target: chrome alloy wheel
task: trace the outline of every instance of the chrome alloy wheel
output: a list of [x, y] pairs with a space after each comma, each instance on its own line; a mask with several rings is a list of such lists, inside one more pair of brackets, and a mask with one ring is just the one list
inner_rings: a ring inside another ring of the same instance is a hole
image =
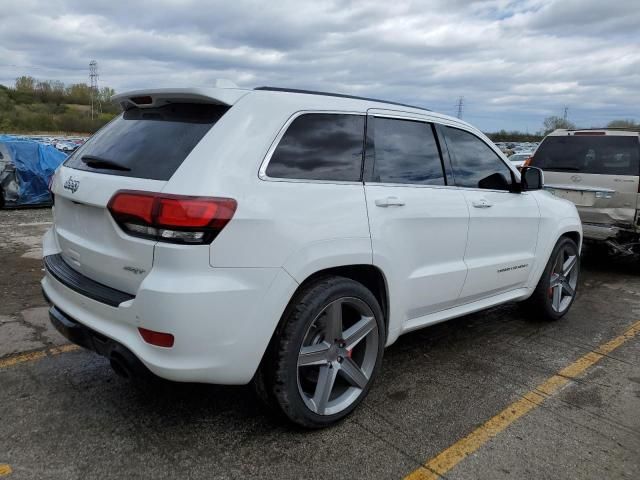
[[376, 320], [370, 307], [359, 298], [345, 297], [334, 301], [325, 307], [310, 325], [305, 335], [298, 355], [297, 368], [298, 390], [305, 404], [310, 410], [319, 415], [331, 415], [342, 411], [354, 403], [368, 384], [375, 367], [380, 337]]
[[551, 305], [554, 311], [560, 313], [564, 312], [570, 305], [574, 296], [578, 278], [578, 256], [576, 251], [566, 245], [565, 247], [558, 251], [556, 259], [552, 269], [549, 287], [549, 296], [551, 300]]

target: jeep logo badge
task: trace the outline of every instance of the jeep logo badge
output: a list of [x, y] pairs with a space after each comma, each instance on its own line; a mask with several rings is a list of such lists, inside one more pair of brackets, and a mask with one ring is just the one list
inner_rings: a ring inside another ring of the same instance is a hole
[[78, 190], [79, 186], [79, 182], [78, 180], [74, 180], [73, 177], [69, 177], [66, 181], [63, 186], [63, 188], [69, 190], [73, 193], [74, 193]]
[[571, 180], [576, 183], [580, 183], [582, 180], [581, 176], [577, 175], [574, 175], [570, 177]]

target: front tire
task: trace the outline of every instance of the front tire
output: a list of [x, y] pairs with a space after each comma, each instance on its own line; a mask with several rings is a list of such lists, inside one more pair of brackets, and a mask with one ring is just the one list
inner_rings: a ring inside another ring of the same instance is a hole
[[382, 359], [385, 340], [385, 331], [382, 311], [374, 295], [360, 283], [344, 277], [330, 276], [314, 281], [302, 289], [291, 302], [284, 315], [257, 376], [261, 385], [261, 397], [269, 403], [274, 404], [293, 422], [306, 428], [321, 428], [335, 423], [350, 414], [366, 396], [378, 371]]
[[558, 320], [568, 312], [576, 296], [580, 265], [580, 259], [578, 247], [574, 241], [567, 237], [561, 237], [554, 248], [540, 280], [533, 294], [525, 303], [535, 313], [548, 320]]

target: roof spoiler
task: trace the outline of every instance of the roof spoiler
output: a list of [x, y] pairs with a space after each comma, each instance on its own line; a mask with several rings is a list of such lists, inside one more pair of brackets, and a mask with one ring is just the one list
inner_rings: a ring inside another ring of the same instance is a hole
[[127, 110], [134, 107], [141, 108], [150, 108], [157, 107], [173, 103], [199, 103], [231, 106], [251, 90], [228, 88], [211, 88], [207, 89], [191, 88], [179, 88], [177, 89], [155, 89], [130, 91], [115, 95], [111, 97], [111, 101], [120, 105], [123, 110]]

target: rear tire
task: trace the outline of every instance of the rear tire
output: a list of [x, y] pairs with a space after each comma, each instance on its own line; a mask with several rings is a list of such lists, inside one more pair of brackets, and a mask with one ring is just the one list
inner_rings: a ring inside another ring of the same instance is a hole
[[530, 313], [540, 316], [547, 320], [557, 320], [563, 317], [569, 310], [576, 296], [580, 265], [580, 259], [578, 247], [574, 241], [567, 237], [561, 237], [554, 248], [543, 273], [533, 294], [524, 304], [528, 308]]
[[292, 300], [285, 312], [254, 381], [258, 396], [269, 405], [276, 406], [290, 421], [307, 428], [321, 428], [335, 423], [350, 414], [367, 395], [381, 364], [385, 340], [385, 331], [382, 311], [374, 295], [360, 283], [344, 277], [332, 276], [321, 278], [304, 287]]

